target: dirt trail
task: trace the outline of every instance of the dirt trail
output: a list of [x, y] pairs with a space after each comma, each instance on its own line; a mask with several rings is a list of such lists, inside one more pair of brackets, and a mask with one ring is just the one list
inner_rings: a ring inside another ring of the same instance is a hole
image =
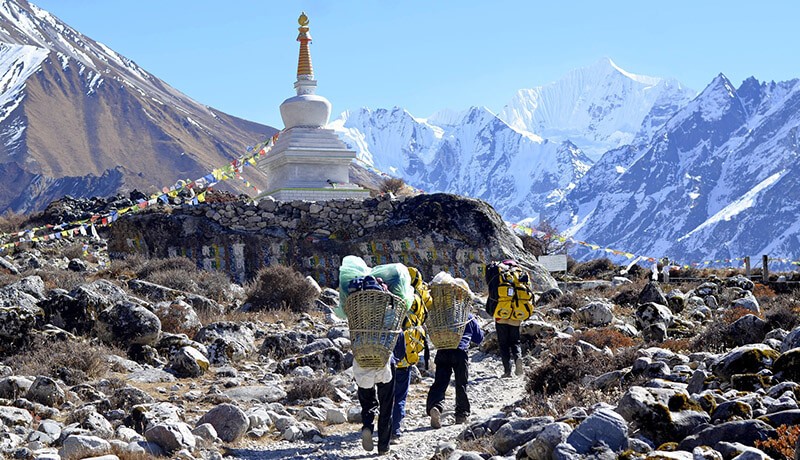
[[[346, 424], [335, 434], [328, 435], [321, 443], [280, 441], [269, 445], [260, 445], [251, 449], [237, 449], [230, 451], [226, 458], [237, 458], [253, 460], [274, 459], [356, 459], [363, 458], [430, 459], [441, 442], [454, 442], [459, 433], [464, 429], [465, 425], [455, 425], [453, 412], [454, 396], [452, 381], [447, 393], [441, 429], [430, 429], [429, 418], [425, 414], [425, 401], [432, 379], [425, 379], [419, 383], [411, 385], [407, 402], [407, 415], [404, 421], [404, 432], [398, 444], [390, 446], [390, 454], [380, 457], [377, 453], [377, 447], [371, 452], [365, 452], [361, 446], [360, 424]], [[468, 390], [472, 412], [468, 422], [482, 420], [500, 412], [502, 408], [522, 399], [524, 392], [523, 378], [499, 379], [502, 369], [499, 357], [472, 350], [470, 354], [470, 376]]]

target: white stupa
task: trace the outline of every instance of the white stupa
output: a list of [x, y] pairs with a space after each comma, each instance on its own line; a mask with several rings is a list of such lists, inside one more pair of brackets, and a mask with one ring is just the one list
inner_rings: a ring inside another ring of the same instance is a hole
[[266, 156], [260, 158], [257, 167], [267, 175], [267, 186], [262, 196], [271, 196], [280, 201], [301, 200], [313, 201], [348, 198], [365, 198], [369, 196], [369, 191], [349, 182], [349, 167], [356, 154], [341, 141], [332, 129], [326, 129], [331, 111], [331, 103], [325, 98], [315, 94], [317, 83], [314, 77], [309, 48], [311, 41], [307, 17], [303, 12], [298, 20], [300, 26], [297, 40], [300, 44], [297, 79], [294, 85], [297, 95], [286, 99], [279, 108], [285, 127], [272, 149]]

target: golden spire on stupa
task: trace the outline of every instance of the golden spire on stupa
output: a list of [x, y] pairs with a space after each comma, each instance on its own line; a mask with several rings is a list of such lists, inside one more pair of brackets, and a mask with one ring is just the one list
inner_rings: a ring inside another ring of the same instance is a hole
[[297, 76], [298, 80], [303, 79], [308, 79], [313, 80], [313, 70], [309, 48], [312, 38], [309, 32], [309, 20], [305, 13], [303, 11], [297, 20], [300, 26], [298, 29], [299, 33], [297, 39], [300, 43], [300, 47], [298, 63]]

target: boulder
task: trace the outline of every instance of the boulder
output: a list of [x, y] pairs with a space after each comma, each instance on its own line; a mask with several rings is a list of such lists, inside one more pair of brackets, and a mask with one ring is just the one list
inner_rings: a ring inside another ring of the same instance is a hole
[[659, 445], [665, 442], [676, 441], [686, 436], [693, 431], [696, 427], [709, 422], [710, 418], [706, 412], [698, 405], [690, 400], [688, 394], [674, 389], [658, 388], [649, 388], [632, 386], [619, 401], [616, 410], [630, 425], [631, 429], [636, 430]]
[[33, 383], [27, 392], [25, 397], [30, 400], [51, 407], [57, 407], [64, 403], [65, 397], [65, 393], [52, 378], [44, 376], [37, 376]]
[[194, 348], [186, 346], [180, 349], [170, 357], [169, 368], [176, 373], [177, 377], [185, 378], [198, 377], [204, 374], [209, 368], [210, 364], [208, 359], [199, 351]]
[[667, 299], [657, 282], [651, 280], [642, 290], [639, 295], [637, 300], [637, 304], [655, 303], [661, 305], [667, 305], [668, 303]]
[[269, 385], [243, 386], [226, 389], [223, 393], [235, 401], [248, 402], [252, 401], [256, 402], [269, 403], [277, 402], [285, 398], [287, 395], [286, 391], [276, 382]]
[[101, 312], [95, 325], [95, 331], [100, 339], [106, 343], [126, 347], [133, 345], [152, 345], [156, 343], [161, 332], [161, 323], [157, 316], [145, 308], [132, 302], [125, 301], [119, 303], [108, 309]]
[[772, 369], [778, 379], [786, 381], [800, 381], [800, 347], [788, 350], [782, 353], [774, 362]]
[[579, 308], [576, 313], [576, 319], [585, 324], [592, 327], [598, 327], [608, 325], [614, 320], [613, 311], [613, 304], [604, 300], [595, 300]]
[[780, 351], [783, 352], [796, 348], [800, 348], [800, 325], [791, 331], [786, 334], [782, 340], [781, 348]]
[[569, 435], [566, 442], [573, 446], [579, 454], [587, 454], [593, 451], [595, 447], [602, 444], [615, 452], [620, 452], [628, 448], [628, 432], [626, 420], [618, 413], [608, 409], [599, 409], [578, 425]]
[[212, 364], [222, 364], [242, 360], [255, 351], [255, 339], [253, 331], [246, 325], [234, 322], [224, 321], [209, 324], [199, 330], [193, 339], [207, 346], [209, 359]]
[[[33, 307], [21, 305], [5, 306], [0, 306], [0, 355], [10, 353], [20, 349], [30, 340], [30, 333], [43, 318], [44, 314], [40, 308], [36, 307], [35, 302]], [[27, 294], [21, 293], [32, 300], [33, 298]]]
[[198, 332], [202, 325], [198, 316], [193, 307], [181, 299], [170, 302], [161, 302], [155, 305], [154, 312], [159, 318], [163, 331], [173, 333], [183, 333], [193, 336]]
[[748, 314], [738, 319], [731, 324], [729, 330], [729, 334], [732, 338], [734, 343], [738, 346], [750, 344], [761, 343], [770, 329], [769, 323], [759, 317], [752, 314]]
[[642, 332], [643, 338], [647, 341], [661, 342], [667, 338], [667, 330], [671, 325], [673, 321], [673, 316], [671, 311], [665, 305], [656, 303], [651, 302], [642, 304], [638, 307], [635, 314], [637, 326]]
[[753, 415], [753, 411], [751, 406], [745, 402], [741, 401], [725, 401], [717, 405], [711, 413], [711, 423], [716, 424], [738, 420], [746, 420], [751, 419]]
[[16, 290], [28, 294], [38, 301], [44, 300], [46, 297], [46, 290], [44, 282], [41, 277], [33, 275], [35, 276], [28, 276], [8, 285], [3, 289]]
[[506, 454], [516, 447], [523, 445], [535, 438], [542, 432], [545, 427], [553, 422], [553, 417], [536, 417], [522, 419], [512, 420], [506, 423], [499, 428], [493, 437], [492, 442], [494, 449], [502, 455]]
[[286, 359], [280, 362], [277, 368], [277, 372], [286, 375], [299, 366], [307, 366], [315, 370], [326, 370], [330, 369], [336, 372], [342, 371], [352, 366], [352, 354], [345, 354], [336, 347], [332, 346], [328, 348], [303, 355], [301, 355]]
[[778, 352], [766, 345], [762, 344], [753, 344], [737, 347], [722, 355], [711, 367], [712, 372], [717, 376], [728, 381], [735, 374], [757, 373], [761, 370], [770, 367], [775, 359], [779, 356]]
[[207, 423], [213, 426], [216, 431], [218, 437], [225, 442], [232, 442], [238, 439], [248, 430], [249, 424], [249, 419], [245, 413], [235, 405], [229, 404], [221, 404], [210, 410], [203, 415], [197, 423], [198, 426]]
[[751, 291], [754, 289], [755, 285], [753, 281], [746, 277], [740, 274], [738, 274], [732, 277], [726, 278], [724, 282], [726, 286], [731, 287], [737, 287], [744, 290]]
[[290, 331], [285, 333], [271, 334], [265, 336], [261, 347], [259, 351], [260, 354], [271, 357], [275, 359], [282, 359], [288, 356], [299, 354], [302, 349], [308, 344], [316, 340], [316, 336], [304, 332]]
[[27, 378], [19, 376], [12, 376], [14, 375], [0, 379], [0, 398], [4, 399], [13, 400], [25, 395], [34, 382]]
[[677, 314], [682, 312], [686, 307], [687, 303], [687, 299], [684, 293], [676, 289], [674, 289], [665, 295], [667, 301], [666, 305], [673, 313]]
[[731, 306], [734, 308], [741, 308], [746, 309], [755, 313], [760, 313], [760, 308], [759, 303], [751, 291], [745, 291], [744, 296], [733, 301]]
[[723, 423], [719, 425], [713, 425], [706, 428], [695, 434], [691, 435], [680, 441], [678, 448], [681, 450], [691, 451], [696, 447], [702, 445], [713, 446], [720, 441], [731, 442], [738, 442], [748, 446], [754, 446], [756, 441], [764, 441], [777, 435], [776, 430], [764, 422], [759, 420], [742, 420]]
[[33, 421], [33, 417], [29, 411], [20, 408], [8, 406], [0, 406], [0, 426], [4, 425], [7, 427], [13, 427], [18, 426], [27, 428], [30, 427]]
[[111, 452], [111, 446], [109, 442], [101, 438], [95, 436], [77, 435], [70, 435], [64, 439], [61, 449], [58, 452], [61, 457], [67, 459], [80, 458], [84, 458], [103, 455]]
[[110, 404], [112, 409], [119, 409], [127, 411], [133, 407], [142, 404], [151, 404], [155, 402], [154, 398], [145, 391], [136, 387], [127, 385], [123, 387], [115, 389], [109, 398]]
[[186, 423], [173, 421], [155, 425], [147, 429], [145, 433], [145, 438], [149, 441], [159, 445], [165, 452], [172, 453], [182, 449], [188, 449], [193, 450], [196, 446], [196, 440], [189, 427]]
[[529, 459], [550, 459], [556, 446], [561, 443], [566, 441], [572, 431], [572, 427], [566, 423], [562, 422], [556, 422], [546, 426], [534, 439], [524, 446], [524, 451]]

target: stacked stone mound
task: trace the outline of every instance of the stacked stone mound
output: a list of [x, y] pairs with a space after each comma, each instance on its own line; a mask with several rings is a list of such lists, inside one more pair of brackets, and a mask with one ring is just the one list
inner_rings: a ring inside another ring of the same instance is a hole
[[533, 271], [537, 291], [543, 292], [556, 287], [555, 281], [525, 250], [494, 209], [483, 201], [445, 194], [425, 194], [417, 196], [395, 198], [390, 195], [363, 200], [346, 200], [277, 202], [265, 199], [256, 204], [244, 201], [176, 207], [168, 213], [158, 211], [127, 216], [112, 227], [108, 250], [114, 255], [137, 251], [152, 257], [166, 257], [171, 254], [186, 254], [196, 258], [198, 263], [229, 271], [239, 281], [250, 280], [266, 261], [300, 267], [323, 285], [336, 286], [340, 261], [346, 255], [361, 254], [370, 265], [399, 262], [417, 266], [424, 273], [434, 274], [449, 268], [458, 271], [452, 275], [466, 279], [476, 290], [483, 286], [482, 266], [493, 260], [515, 259]]

